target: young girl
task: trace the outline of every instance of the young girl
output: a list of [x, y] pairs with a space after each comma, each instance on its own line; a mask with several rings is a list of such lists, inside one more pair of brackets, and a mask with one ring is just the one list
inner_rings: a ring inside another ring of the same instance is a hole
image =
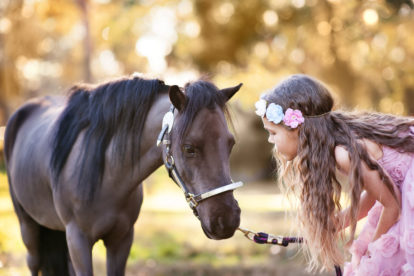
[[[310, 257], [310, 268], [316, 268], [320, 262], [323, 268], [331, 269], [335, 264], [344, 265], [344, 257], [338, 246], [339, 239], [344, 239], [343, 230], [350, 225], [350, 239], [352, 259], [350, 263], [345, 263], [344, 275], [414, 275], [414, 118], [374, 113], [350, 113], [339, 111], [332, 111], [333, 100], [327, 88], [317, 80], [304, 75], [293, 75], [282, 82], [259, 100], [256, 104], [256, 113], [262, 117], [264, 127], [269, 133], [269, 142], [273, 144], [276, 158], [279, 162], [279, 176], [286, 185], [287, 191], [297, 193], [300, 199], [298, 216], [306, 243], [306, 250]], [[337, 172], [348, 175], [350, 207], [341, 211], [340, 199], [342, 188], [337, 178]], [[367, 216], [367, 220], [358, 238], [353, 242], [357, 221]]]

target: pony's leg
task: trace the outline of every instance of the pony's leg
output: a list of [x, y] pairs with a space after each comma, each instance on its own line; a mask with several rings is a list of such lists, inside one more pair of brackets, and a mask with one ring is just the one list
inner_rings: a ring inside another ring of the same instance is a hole
[[40, 269], [39, 241], [40, 231], [40, 225], [38, 224], [28, 215], [17, 201], [14, 194], [12, 187], [11, 186], [10, 191], [11, 195], [16, 214], [17, 214], [20, 226], [21, 234], [23, 242], [27, 249], [27, 263], [32, 276], [37, 276]]
[[27, 263], [30, 270], [32, 276], [37, 276], [40, 268], [39, 244], [39, 238], [40, 226], [35, 222], [26, 214], [19, 214], [20, 226], [21, 231], [22, 239], [28, 251], [27, 256]]
[[69, 256], [68, 260], [68, 264], [69, 276], [76, 276], [76, 274], [73, 266], [72, 261]]
[[85, 233], [83, 233], [75, 223], [71, 222], [66, 227], [66, 236], [72, 265], [77, 276], [93, 276], [92, 259], [92, 243]]
[[131, 229], [127, 233], [120, 237], [117, 237], [117, 233], [112, 233], [110, 238], [105, 238], [104, 241], [107, 251], [107, 276], [121, 276], [125, 274], [125, 269], [127, 260], [133, 240], [134, 230], [132, 226]]

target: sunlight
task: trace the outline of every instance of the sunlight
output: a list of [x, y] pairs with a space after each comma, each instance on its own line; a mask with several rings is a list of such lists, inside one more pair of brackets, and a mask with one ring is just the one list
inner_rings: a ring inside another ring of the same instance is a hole
[[383, 69], [382, 74], [382, 75], [384, 79], [389, 81], [393, 79], [394, 77], [394, 71], [391, 67], [387, 67]]
[[398, 63], [400, 63], [404, 61], [406, 56], [405, 53], [404, 49], [400, 47], [396, 47], [392, 49], [389, 55], [390, 59], [395, 62]]
[[300, 9], [298, 8], [303, 8], [305, 6], [306, 2], [305, 0], [292, 0], [291, 2], [294, 7]]
[[267, 57], [269, 53], [269, 49], [268, 45], [264, 42], [258, 42], [254, 47], [254, 53], [257, 57], [262, 58], [262, 59]]
[[332, 27], [331, 26], [327, 21], [322, 21], [318, 23], [317, 28], [318, 32], [323, 36], [328, 36], [331, 32]]
[[175, 84], [182, 87], [188, 82], [194, 81], [198, 79], [199, 75], [198, 71], [193, 69], [189, 70], [179, 70], [179, 71], [172, 69], [168, 69], [163, 75], [164, 80], [168, 85], [168, 83]]
[[99, 62], [104, 72], [109, 75], [116, 75], [120, 73], [121, 73], [120, 65], [119, 64], [114, 55], [112, 51], [108, 50], [103, 50], [99, 55]]
[[214, 18], [216, 22], [220, 24], [224, 24], [228, 23], [230, 19], [234, 12], [234, 7], [232, 3], [228, 2], [225, 2], [221, 4], [218, 9], [216, 9], [213, 15]]
[[276, 12], [272, 10], [266, 10], [263, 15], [263, 19], [264, 23], [268, 26], [272, 26], [277, 25], [277, 24], [279, 20], [278, 16]]
[[48, 38], [43, 39], [40, 44], [39, 43], [38, 50], [42, 53], [49, 53], [54, 49], [55, 45], [55, 41], [51, 38], [48, 37]]
[[285, 36], [281, 35], [278, 35], [274, 37], [272, 41], [272, 48], [275, 48], [277, 50], [285, 50], [287, 45], [287, 40]]
[[4, 136], [6, 127], [5, 126], [1, 126], [0, 129], [0, 141], [3, 141], [4, 140]]
[[177, 9], [178, 15], [182, 16], [186, 16], [190, 15], [193, 11], [193, 5], [191, 1], [187, 0], [183, 0], [178, 4]]
[[101, 34], [102, 38], [106, 41], [108, 40], [109, 36], [110, 27], [106, 27], [102, 30]]
[[140, 37], [136, 43], [136, 52], [140, 55], [146, 57], [148, 60], [150, 69], [156, 73], [162, 72], [166, 69], [167, 65], [165, 59], [166, 56], [170, 53], [172, 49], [172, 45], [160, 37], [153, 35], [148, 35]]
[[[77, 88], [76, 84], [90, 83], [87, 87], [97, 87], [93, 84], [118, 83], [136, 77], [144, 79], [158, 79], [168, 86], [176, 85], [185, 90], [185, 85], [202, 79], [214, 83], [219, 90], [244, 83], [239, 92], [227, 104], [231, 116], [227, 126], [237, 142], [231, 154], [228, 169], [234, 179], [244, 181], [244, 187], [233, 192], [241, 208], [240, 225], [252, 230], [287, 235], [298, 226], [293, 216], [300, 205], [300, 197], [286, 197], [276, 182], [277, 164], [272, 161], [271, 146], [259, 116], [255, 115], [254, 104], [266, 92], [272, 91], [276, 85], [292, 74], [312, 75], [329, 86], [335, 103], [334, 110], [348, 110], [388, 113], [393, 115], [414, 116], [413, 88], [414, 76], [411, 62], [414, 59], [414, 0], [358, 1], [357, 0], [264, 0], [265, 1], [207, 0], [0, 0], [0, 67], [3, 77], [0, 82], [0, 154], [4, 155], [6, 125], [17, 109], [29, 98], [51, 96], [60, 105], [39, 115], [39, 122], [44, 123], [66, 107], [63, 103]], [[169, 177], [163, 165], [142, 182], [144, 199], [141, 213], [133, 229], [136, 231], [125, 275], [306, 275], [303, 252], [290, 245], [289, 249], [272, 245], [260, 246], [247, 240], [238, 232], [231, 239], [216, 241], [207, 238], [180, 190]], [[7, 169], [10, 171], [14, 163], [0, 155], [0, 275], [27, 275], [26, 254], [9, 191]], [[94, 273], [103, 276], [106, 271], [106, 245], [99, 241], [94, 248]], [[160, 93], [147, 93], [147, 85], [135, 78], [145, 98], [136, 98], [145, 107], [147, 103], [158, 105], [157, 98], [169, 88], [159, 86]], [[344, 193], [339, 197], [343, 208], [350, 204], [350, 188], [345, 177], [340, 180]], [[150, 129], [150, 145], [156, 144], [157, 134]], [[194, 184], [195, 190], [204, 190], [203, 183], [193, 183], [188, 179], [188, 185]], [[159, 118], [160, 120], [167, 107], [163, 105]], [[150, 80], [148, 88], [160, 82]], [[87, 100], [87, 95], [72, 99]], [[359, 232], [365, 221], [358, 223]], [[28, 148], [28, 154], [36, 148]], [[28, 122], [34, 126], [35, 120]]]
[[147, 32], [142, 35], [136, 42], [135, 49], [136, 53], [147, 58], [150, 71], [157, 74], [164, 72], [167, 68], [167, 64], [165, 57], [171, 53], [173, 44], [177, 41], [177, 34], [176, 29], [177, 19], [172, 9], [163, 7], [155, 7], [151, 9], [148, 19], [149, 28]]
[[363, 18], [364, 22], [368, 25], [376, 25], [378, 23], [378, 19], [379, 19], [377, 11], [372, 9], [366, 9], [363, 13]]
[[270, 6], [275, 9], [280, 9], [285, 7], [288, 6], [290, 1], [288, 0], [270, 0]]
[[374, 47], [378, 49], [386, 49], [387, 44], [388, 40], [388, 38], [386, 34], [382, 33], [379, 33], [375, 35], [371, 43], [373, 47]]
[[186, 22], [184, 28], [184, 32], [188, 37], [195, 38], [199, 36], [201, 29], [199, 23], [195, 21], [189, 21], [191, 22]]
[[4, 34], [8, 33], [11, 28], [12, 23], [11, 23], [10, 19], [9, 19], [5, 17], [1, 19], [0, 20], [0, 33]]
[[94, 0], [92, 1], [98, 4], [106, 4], [111, 3], [111, 0]]
[[293, 49], [289, 56], [289, 59], [293, 62], [297, 64], [300, 64], [304, 62], [306, 56], [305, 55], [305, 51], [304, 53], [303, 49], [297, 48], [295, 49]]

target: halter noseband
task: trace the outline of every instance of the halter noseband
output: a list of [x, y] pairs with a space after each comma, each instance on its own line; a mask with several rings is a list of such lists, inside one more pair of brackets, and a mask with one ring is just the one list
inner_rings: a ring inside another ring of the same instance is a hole
[[169, 111], [164, 115], [162, 123], [162, 129], [157, 139], [157, 146], [159, 146], [162, 142], [165, 146], [165, 155], [163, 159], [164, 164], [169, 174], [169, 177], [180, 187], [184, 194], [187, 202], [192, 210], [195, 216], [199, 218], [196, 208], [200, 202], [206, 199], [225, 192], [236, 189], [244, 185], [242, 182], [233, 182], [227, 185], [219, 187], [203, 193], [196, 195], [189, 192], [185, 184], [179, 174], [174, 161], [171, 150], [171, 142], [170, 133], [172, 129], [174, 121], [174, 114], [175, 108], [172, 104]]

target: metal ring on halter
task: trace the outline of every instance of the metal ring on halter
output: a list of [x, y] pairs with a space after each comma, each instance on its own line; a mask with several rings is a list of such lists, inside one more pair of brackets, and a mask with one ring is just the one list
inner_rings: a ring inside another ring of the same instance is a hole
[[168, 169], [172, 169], [175, 163], [174, 164], [174, 159], [172, 155], [170, 155], [170, 154], [166, 156], [165, 159], [165, 165]]
[[191, 206], [189, 207], [194, 208], [198, 206], [199, 202], [194, 198], [194, 194], [188, 193], [186, 197], [187, 203]]

